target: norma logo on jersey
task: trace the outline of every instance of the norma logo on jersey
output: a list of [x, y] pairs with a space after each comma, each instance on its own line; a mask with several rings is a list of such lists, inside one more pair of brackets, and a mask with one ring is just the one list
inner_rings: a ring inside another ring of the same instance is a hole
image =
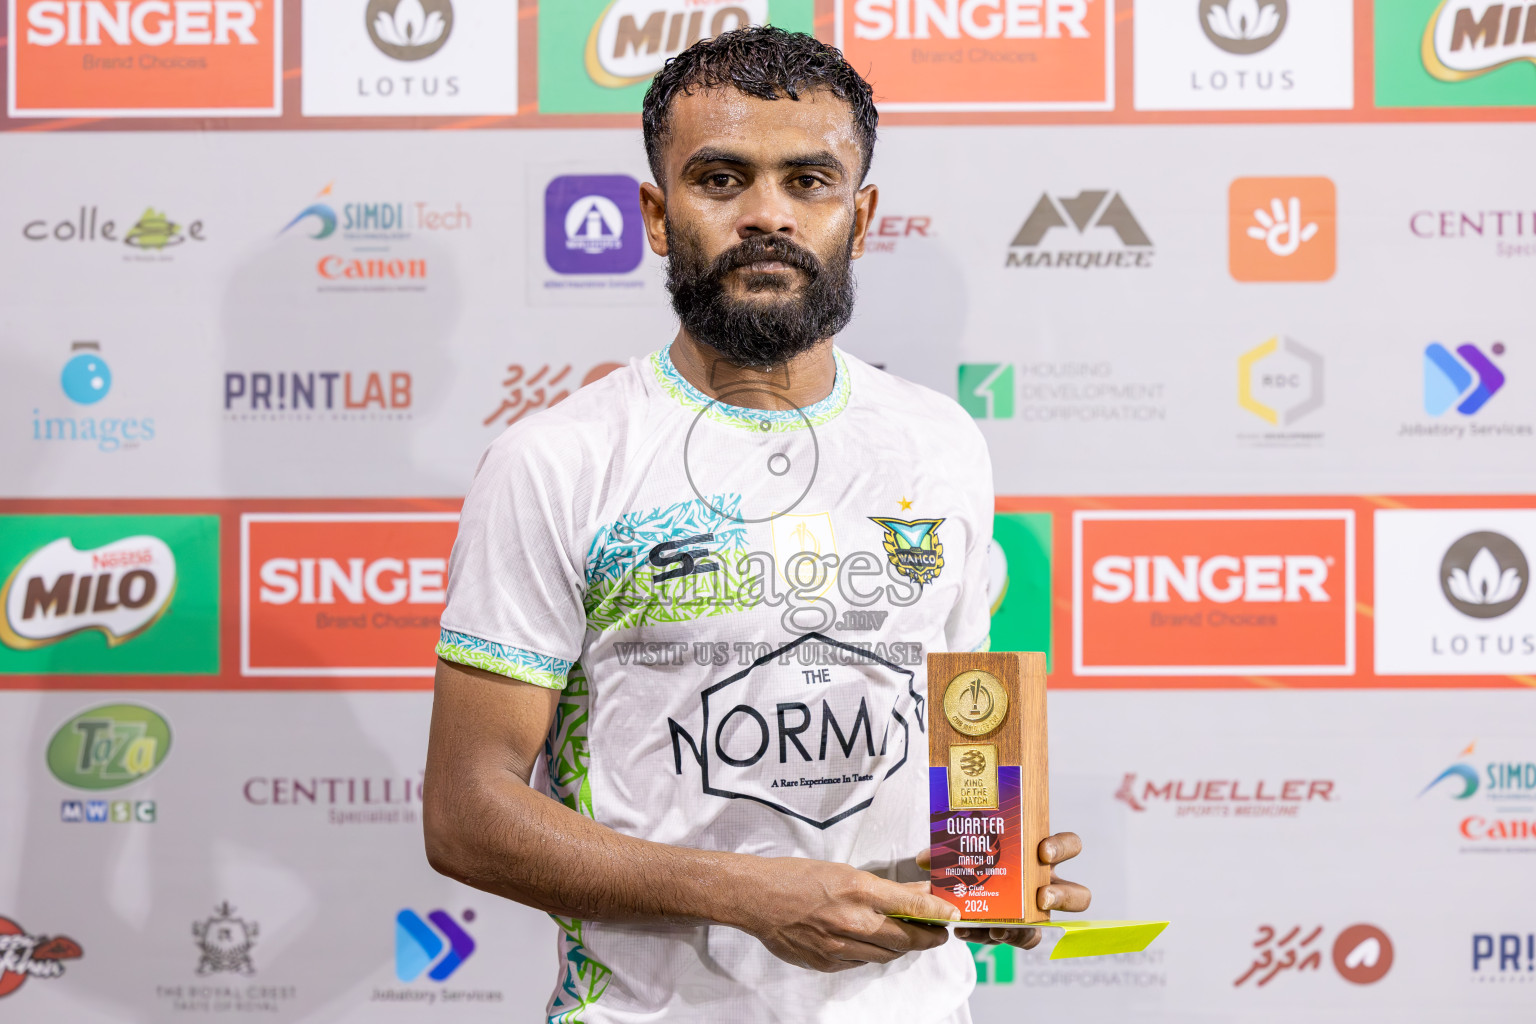
[[457, 529], [457, 513], [279, 513], [242, 515], [241, 559], [241, 671], [245, 676], [431, 677], [440, 616], [446, 601], [447, 560]]
[[8, 113], [14, 117], [101, 116], [256, 116], [281, 114], [281, 2], [274, 0], [14, 0], [9, 6], [9, 74]]
[[1081, 511], [1074, 513], [1074, 673], [1087, 676], [1174, 675], [1350, 675], [1355, 669], [1354, 513], [1350, 510], [1231, 510]]

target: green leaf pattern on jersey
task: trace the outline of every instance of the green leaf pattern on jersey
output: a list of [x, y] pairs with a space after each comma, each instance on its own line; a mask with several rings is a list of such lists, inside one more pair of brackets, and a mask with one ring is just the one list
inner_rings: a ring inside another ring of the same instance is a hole
[[568, 807], [590, 818], [595, 818], [589, 778], [588, 745], [589, 702], [590, 690], [584, 669], [579, 662], [572, 666], [567, 676], [566, 686], [557, 705], [554, 722], [545, 745], [551, 795]]
[[561, 689], [565, 684], [566, 677], [572, 663], [562, 659], [443, 628], [434, 653], [448, 661], [474, 667], [550, 689]]
[[586, 1024], [585, 1010], [597, 1002], [605, 992], [613, 973], [611, 969], [588, 955], [582, 941], [583, 920], [565, 919], [551, 915], [561, 929], [562, 977], [548, 1005], [548, 1024]]
[[726, 404], [702, 393], [685, 379], [671, 361], [668, 348], [651, 354], [650, 365], [659, 386], [675, 400], [690, 410], [701, 413], [709, 420], [726, 425], [756, 432], [779, 433], [821, 426], [842, 412], [849, 402], [851, 390], [849, 370], [842, 354], [834, 349], [836, 372], [833, 388], [827, 397], [804, 409], [774, 410], [753, 409]]

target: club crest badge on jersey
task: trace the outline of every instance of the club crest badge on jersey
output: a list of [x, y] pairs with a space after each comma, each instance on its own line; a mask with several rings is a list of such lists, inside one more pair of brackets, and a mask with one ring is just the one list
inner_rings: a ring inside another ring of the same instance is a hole
[[883, 517], [868, 517], [884, 529], [883, 545], [890, 562], [899, 574], [921, 585], [932, 582], [944, 567], [943, 548], [936, 531], [945, 519], [921, 519], [909, 521]]

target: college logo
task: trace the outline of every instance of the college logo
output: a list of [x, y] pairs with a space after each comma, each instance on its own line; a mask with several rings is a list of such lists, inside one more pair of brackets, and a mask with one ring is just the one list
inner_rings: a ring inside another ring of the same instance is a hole
[[365, 14], [365, 20], [370, 38], [379, 51], [396, 60], [415, 61], [424, 59], [439, 51], [447, 41], [453, 26], [453, 6], [450, 0], [420, 0], [369, 0]]
[[241, 671], [245, 676], [431, 677], [435, 661], [432, 653], [446, 596], [447, 557], [456, 533], [457, 513], [261, 513], [241, 516]]
[[1232, 984], [1239, 988], [1252, 981], [1254, 988], [1263, 988], [1285, 971], [1320, 972], [1326, 954], [1341, 979], [1352, 984], [1362, 985], [1375, 983], [1387, 974], [1393, 964], [1394, 950], [1391, 940], [1383, 930], [1371, 924], [1356, 924], [1343, 929], [1329, 946], [1324, 936], [1325, 926], [1281, 928], [1265, 924], [1259, 927], [1257, 940], [1251, 944], [1257, 950], [1250, 965]]
[[233, 916], [234, 908], [226, 901], [215, 908], [213, 916], [192, 924], [192, 931], [200, 956], [196, 970], [199, 975], [218, 973], [236, 973], [248, 976], [255, 974], [255, 967], [251, 957], [251, 950], [259, 933], [259, 925]]
[[1079, 511], [1074, 513], [1074, 672], [1079, 675], [1349, 675], [1355, 670], [1354, 514], [1346, 510], [1165, 511]]
[[1497, 618], [1513, 610], [1525, 595], [1529, 579], [1529, 565], [1521, 548], [1506, 536], [1492, 531], [1479, 531], [1461, 537], [1447, 549], [1440, 567], [1440, 583], [1446, 600], [1462, 614], [1479, 619]]
[[1276, 42], [1285, 28], [1288, 16], [1288, 0], [1209, 0], [1199, 0], [1199, 15], [1201, 26], [1207, 38], [1220, 49], [1230, 54], [1245, 55], [1261, 52]]
[[[398, 980], [410, 983], [425, 973], [432, 981], [443, 982], [453, 975], [475, 951], [476, 943], [462, 925], [443, 909], [432, 910], [425, 919], [409, 908], [400, 910], [396, 916], [395, 943], [395, 969]], [[462, 915], [463, 922], [472, 923], [475, 918], [474, 910], [465, 910]]]
[[560, 274], [625, 274], [639, 266], [646, 245], [639, 202], [639, 182], [627, 175], [567, 175], [554, 178], [546, 188], [544, 200], [545, 258], [550, 268]]
[[838, 0], [834, 18], [835, 42], [850, 62], [879, 84], [880, 106], [888, 110], [1042, 110], [1109, 109], [1112, 105], [1113, 6], [1103, 0]]
[[1277, 337], [1271, 338], [1240, 356], [1238, 362], [1238, 401], [1241, 408], [1274, 426], [1290, 426], [1320, 408], [1324, 402], [1324, 360], [1320, 354], [1293, 339]]
[[16, 921], [0, 916], [0, 997], [10, 996], [30, 978], [55, 979], [66, 973], [63, 961], [80, 958], [83, 954], [82, 946], [64, 935], [50, 937], [28, 934]]
[[9, 9], [9, 114], [13, 117], [244, 116], [281, 114], [281, 4], [259, 0], [209, 0], [200, 4], [162, 0], [14, 0]]
[[1333, 181], [1324, 177], [1299, 177], [1295, 178], [1237, 178], [1229, 188], [1229, 268], [1233, 278], [1242, 282], [1325, 281], [1335, 273], [1336, 201]]
[[899, 574], [920, 585], [932, 582], [944, 567], [943, 547], [936, 532], [945, 519], [925, 519], [908, 521], [891, 518], [869, 517], [872, 521], [881, 526], [884, 532], [882, 542], [890, 563]]
[[[1103, 190], [1084, 190], [1073, 197], [1042, 195], [1012, 240], [1005, 267], [1123, 267], [1150, 268], [1154, 253], [1151, 241], [1119, 192]], [[1058, 250], [1041, 248], [1050, 233], [1070, 225], [1086, 244], [1107, 239], [1106, 231], [1118, 240], [1119, 246], [1111, 249]]]
[[82, 712], [62, 725], [50, 740], [46, 756], [49, 771], [63, 784], [79, 789], [100, 790], [117, 788], [135, 783], [148, 776], [164, 762], [171, 745], [170, 726], [160, 714], [139, 705], [114, 703]]
[[200, 243], [206, 241], [203, 221], [199, 219], [188, 222], [175, 219], [165, 211], [148, 205], [122, 236], [118, 237], [119, 223], [112, 219], [101, 220], [98, 206], [81, 206], [75, 218], [52, 221], [46, 218], [31, 220], [23, 225], [22, 234], [25, 239], [36, 242], [100, 243], [121, 243], [134, 252], [124, 253], [124, 260], [136, 262], [169, 262], [172, 256], [164, 251], [191, 242]]
[[[1430, 416], [1440, 416], [1453, 407], [1462, 415], [1474, 415], [1507, 382], [1504, 373], [1476, 346], [1469, 343], [1458, 346], [1454, 355], [1444, 346], [1436, 341], [1425, 348], [1424, 355], [1424, 408]], [[1500, 342], [1490, 347], [1493, 355], [1503, 355], [1505, 348]]]

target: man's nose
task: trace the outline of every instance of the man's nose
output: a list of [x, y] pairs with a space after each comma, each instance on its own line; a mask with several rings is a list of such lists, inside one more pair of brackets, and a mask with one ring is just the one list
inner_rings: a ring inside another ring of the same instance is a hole
[[761, 179], [743, 194], [744, 204], [735, 226], [738, 237], [744, 239], [751, 236], [782, 233], [794, 238], [798, 228], [793, 201], [777, 182]]

